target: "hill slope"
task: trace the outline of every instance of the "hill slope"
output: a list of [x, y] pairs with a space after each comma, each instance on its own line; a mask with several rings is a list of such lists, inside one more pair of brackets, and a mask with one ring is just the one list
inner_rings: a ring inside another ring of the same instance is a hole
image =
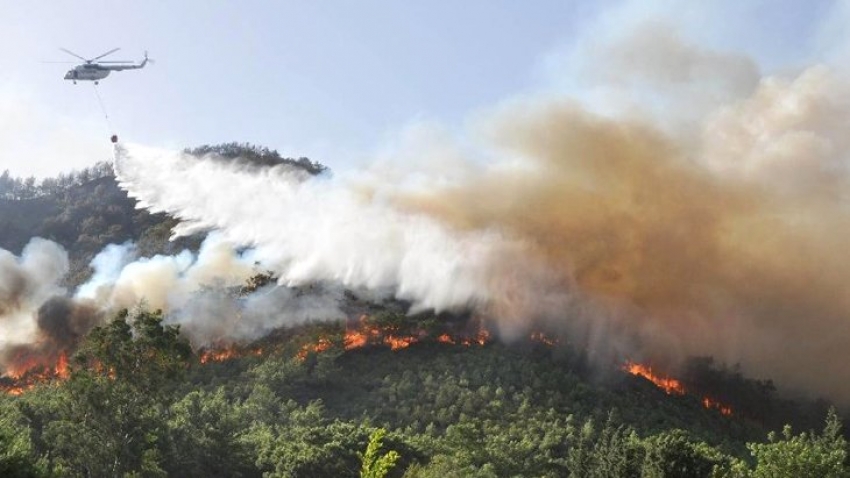
[[[0, 377], [0, 386], [9, 393], [0, 395], [0, 474], [7, 476], [114, 476], [127, 474], [185, 476], [355, 476], [368, 462], [363, 455], [377, 428], [388, 430], [378, 457], [393, 449], [400, 457], [388, 476], [752, 476], [761, 465], [813, 470], [814, 476], [842, 476], [847, 449], [834, 416], [822, 434], [788, 435], [767, 445], [752, 445], [789, 422], [798, 430], [820, 429], [826, 416], [826, 403], [799, 403], [777, 398], [771, 383], [750, 380], [705, 358], [693, 360], [680, 381], [690, 392], [669, 394], [645, 378], [624, 372], [621, 364], [589, 365], [584, 353], [541, 335], [509, 344], [470, 335], [470, 317], [399, 314], [405, 304], [367, 303], [346, 293], [348, 320], [279, 329], [253, 343], [223, 344], [218, 348], [195, 351], [161, 313], [142, 310], [121, 314], [89, 333], [74, 357], [63, 357], [53, 370], [34, 370], [26, 377]], [[106, 168], [100, 176], [90, 174], [16, 199], [0, 199], [0, 246], [17, 254], [33, 235], [52, 239], [67, 248], [72, 264], [67, 284], [74, 287], [89, 277], [89, 260], [108, 243], [135, 242], [142, 257], [197, 247], [199, 238], [168, 242], [174, 219], [137, 210]], [[238, 158], [241, 146], [232, 144], [193, 151]], [[258, 276], [233, 296], [275, 285], [271, 276]], [[272, 151], [257, 149], [253, 168], [279, 164]], [[731, 416], [705, 404], [703, 396], [713, 396], [732, 408]], [[298, 163], [321, 173], [325, 168], [302, 158]]]

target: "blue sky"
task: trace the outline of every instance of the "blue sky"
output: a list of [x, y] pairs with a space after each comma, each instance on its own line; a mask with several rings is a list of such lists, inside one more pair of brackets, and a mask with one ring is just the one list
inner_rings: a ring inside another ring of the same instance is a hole
[[[831, 40], [821, 33], [842, 29], [822, 27], [841, 6], [834, 2], [726, 2], [500, 1], [486, 0], [409, 2], [382, 0], [339, 1], [145, 1], [0, 2], [0, 167], [16, 174], [44, 176], [110, 158], [109, 133], [114, 131], [129, 141], [179, 148], [207, 143], [246, 141], [269, 146], [291, 156], [308, 156], [339, 170], [366, 160], [412, 122], [432, 121], [459, 132], [468, 116], [514, 95], [563, 86], [558, 77], [570, 77], [570, 62], [558, 68], [558, 58], [567, 58], [589, 38], [623, 28], [642, 19], [662, 18], [701, 44], [751, 55], [766, 69], [780, 69], [814, 60]], [[143, 70], [114, 73], [98, 87], [110, 117], [106, 124], [90, 83], [71, 84], [61, 78], [72, 65], [46, 64], [42, 60], [73, 60], [57, 49], [62, 46], [87, 57], [121, 46], [112, 59], [139, 60], [146, 49], [157, 63]]]

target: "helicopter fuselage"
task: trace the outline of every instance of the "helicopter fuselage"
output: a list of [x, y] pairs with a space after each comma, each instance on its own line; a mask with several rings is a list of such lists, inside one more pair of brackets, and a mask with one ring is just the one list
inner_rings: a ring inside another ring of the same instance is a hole
[[80, 65], [68, 71], [64, 77], [65, 80], [71, 80], [76, 82], [77, 80], [86, 81], [97, 81], [108, 76], [110, 72], [110, 69], [102, 67], [98, 65], [86, 64], [84, 65]]

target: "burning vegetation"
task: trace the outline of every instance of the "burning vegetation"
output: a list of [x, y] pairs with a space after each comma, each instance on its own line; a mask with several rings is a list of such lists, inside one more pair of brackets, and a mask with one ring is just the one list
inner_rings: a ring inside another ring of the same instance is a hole
[[[399, 350], [421, 342], [433, 342], [463, 346], [484, 346], [491, 340], [491, 335], [479, 321], [442, 325], [430, 323], [425, 326], [417, 322], [408, 320], [403, 314], [380, 313], [373, 315], [362, 314], [358, 319], [344, 322], [337, 332], [323, 334], [301, 346], [294, 356], [303, 361], [311, 353], [322, 353], [338, 345], [341, 350], [348, 351], [368, 347], [388, 347], [392, 350]], [[53, 346], [56, 340], [48, 340], [37, 346], [21, 346], [7, 354], [5, 372], [0, 378], [0, 391], [14, 395], [19, 395], [39, 384], [69, 378], [68, 356], [78, 345], [76, 336], [73, 341], [67, 341], [68, 348], [57, 349]], [[231, 343], [221, 343], [196, 350], [197, 360], [202, 365], [225, 362], [248, 356], [262, 356], [282, 350], [281, 344], [272, 344], [273, 338], [266, 338], [259, 344], [242, 345]], [[99, 372], [103, 365], [96, 363], [90, 365]]]
[[629, 361], [624, 365], [623, 369], [631, 374], [645, 378], [670, 395], [683, 395], [686, 393], [683, 385], [678, 380], [652, 372], [653, 367]]
[[258, 347], [256, 348], [241, 348], [232, 344], [224, 346], [205, 348], [198, 351], [199, 363], [206, 364], [216, 362], [222, 362], [237, 358], [243, 357], [248, 355], [263, 356], [263, 349]]
[[[385, 312], [372, 315], [362, 314], [357, 318], [340, 323], [339, 328], [323, 332], [298, 348], [295, 357], [303, 362], [311, 354], [323, 353], [336, 347], [343, 352], [370, 347], [387, 347], [394, 351], [401, 350], [420, 343], [436, 343], [466, 347], [487, 345], [493, 338], [482, 321], [466, 317], [461, 320], [412, 320], [403, 314]], [[0, 391], [13, 395], [20, 395], [38, 384], [69, 378], [68, 355], [77, 345], [79, 335], [58, 333], [69, 328], [58, 326], [66, 322], [55, 319], [51, 322], [41, 320], [54, 326], [44, 328], [47, 339], [38, 346], [23, 346], [7, 354], [5, 374], [0, 377]], [[268, 337], [264, 343], [251, 345], [219, 344], [197, 350], [197, 360], [202, 365], [224, 362], [248, 356], [262, 356], [282, 350], [279, 344], [270, 344]], [[653, 370], [651, 366], [630, 361], [621, 368], [628, 373], [645, 378], [670, 395], [685, 395], [691, 393], [682, 382]], [[559, 340], [537, 330], [528, 336], [528, 341], [548, 347], [557, 346]], [[705, 408], [717, 410], [724, 415], [732, 415], [731, 407], [709, 396], [703, 396], [701, 402]], [[43, 318], [49, 316], [47, 312], [59, 310], [66, 319], [73, 316], [66, 307], [54, 307], [41, 311]], [[71, 337], [67, 340], [58, 340], [62, 337]], [[60, 342], [63, 347], [55, 347]]]
[[0, 376], [0, 390], [18, 395], [39, 383], [64, 379], [69, 375], [68, 358], [77, 348], [82, 339], [100, 318], [99, 311], [87, 304], [82, 304], [61, 296], [55, 296], [44, 303], [35, 313], [37, 328], [37, 339], [32, 343], [8, 347], [0, 358], [0, 362], [6, 371]]
[[[651, 366], [629, 361], [621, 368], [625, 371], [633, 375], [642, 377], [648, 380], [669, 395], [685, 395], [689, 393], [681, 381], [653, 371]], [[733, 412], [731, 407], [709, 397], [703, 396], [701, 402], [705, 408], [718, 410], [723, 415], [730, 416]]]
[[414, 344], [426, 342], [435, 342], [461, 346], [486, 345], [490, 340], [490, 334], [479, 321], [461, 329], [456, 327], [450, 332], [431, 324], [424, 325], [406, 320], [404, 316], [393, 314], [380, 314], [373, 316], [363, 314], [356, 320], [347, 322], [341, 337], [320, 336], [313, 342], [303, 345], [296, 356], [303, 360], [310, 353], [321, 353], [331, 348], [339, 341], [343, 350], [348, 351], [371, 346], [385, 346], [394, 351], [407, 348]]
[[[433, 343], [467, 347], [485, 346], [493, 340], [491, 333], [481, 320], [469, 317], [416, 319], [399, 313], [385, 312], [362, 314], [357, 318], [321, 327], [317, 334], [294, 349], [294, 357], [303, 362], [312, 354], [318, 354], [334, 349], [344, 352], [371, 347], [386, 347], [396, 352], [416, 344]], [[13, 395], [19, 395], [39, 384], [69, 378], [68, 358], [78, 345], [79, 335], [65, 334], [70, 340], [57, 340], [64, 336], [55, 331], [68, 329], [54, 325], [63, 321], [53, 320], [54, 327], [44, 328], [45, 339], [38, 345], [22, 346], [7, 353], [5, 359], [6, 371], [0, 378], [0, 391]], [[285, 355], [286, 343], [297, 337], [298, 333], [291, 330], [280, 336], [270, 336], [251, 344], [221, 343], [196, 350], [197, 362], [202, 365], [224, 362], [250, 356]], [[621, 368], [628, 373], [645, 378], [669, 395], [698, 395], [704, 408], [716, 410], [727, 416], [734, 414], [731, 406], [707, 394], [698, 392], [681, 381], [654, 370], [649, 365], [628, 361]], [[527, 342], [550, 347], [558, 346], [560, 340], [541, 331], [528, 334]], [[95, 371], [103, 367], [99, 364], [91, 364]], [[53, 307], [52, 310], [66, 311], [71, 309]], [[44, 317], [47, 311], [42, 311]]]
[[363, 314], [357, 321], [346, 328], [344, 342], [346, 351], [370, 345], [382, 345], [389, 346], [393, 351], [406, 348], [413, 344], [424, 341], [434, 341], [456, 345], [485, 345], [490, 339], [490, 334], [480, 321], [473, 321], [465, 327], [452, 333], [446, 332], [437, 335], [434, 327], [411, 327], [403, 317], [393, 316], [380, 316], [373, 318]]
[[45, 357], [29, 357], [18, 362], [17, 367], [7, 369], [6, 374], [0, 378], [0, 390], [11, 395], [19, 395], [39, 384], [56, 380], [63, 380], [69, 377], [70, 372], [68, 366], [68, 358], [66, 352], [61, 352], [55, 360], [49, 365], [45, 364]]
[[[296, 358], [304, 362], [310, 354], [322, 353], [335, 348], [342, 351], [350, 351], [371, 347], [387, 347], [394, 352], [416, 344], [427, 343], [436, 343], [466, 347], [486, 345], [492, 341], [492, 335], [480, 321], [473, 320], [457, 323], [449, 321], [445, 323], [420, 323], [403, 315], [388, 313], [379, 313], [374, 315], [362, 314], [359, 318], [342, 322], [339, 327], [329, 331], [325, 330], [300, 346], [295, 354]], [[226, 361], [252, 355], [261, 356], [275, 350], [280, 350], [280, 346], [253, 346], [247, 347], [230, 344], [210, 347], [199, 351], [199, 363], [204, 364]], [[556, 345], [559, 341], [541, 332], [536, 332], [529, 335], [529, 341], [550, 347]]]

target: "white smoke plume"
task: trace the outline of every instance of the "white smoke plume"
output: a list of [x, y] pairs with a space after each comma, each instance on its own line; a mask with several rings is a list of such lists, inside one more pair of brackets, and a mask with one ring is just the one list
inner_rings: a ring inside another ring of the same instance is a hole
[[265, 271], [256, 264], [252, 251], [238, 253], [234, 245], [222, 239], [221, 235], [213, 233], [206, 238], [197, 255], [187, 250], [173, 256], [137, 257], [132, 244], [109, 245], [92, 260], [93, 278], [79, 288], [75, 297], [97, 305], [103, 311], [111, 312], [140, 305], [165, 312], [167, 322], [181, 325], [182, 330], [196, 346], [227, 343], [258, 338], [274, 328], [293, 325], [313, 320], [330, 320], [344, 317], [338, 306], [343, 291], [325, 287], [312, 287], [309, 294], [282, 287], [267, 287], [246, 295], [240, 294], [240, 289], [250, 277]]
[[249, 258], [235, 253], [231, 245], [222, 241], [212, 234], [203, 244], [197, 256], [187, 250], [173, 256], [156, 256], [149, 258], [137, 258], [132, 244], [108, 246], [92, 260], [94, 272], [91, 280], [80, 287], [76, 295], [79, 298], [89, 299], [107, 309], [131, 308], [143, 301], [147, 307], [169, 311], [180, 308], [204, 287], [237, 287], [256, 272]]
[[185, 221], [174, 230], [177, 235], [212, 229], [232, 243], [253, 248], [252, 258], [275, 271], [285, 285], [300, 285], [320, 281], [336, 282], [348, 288], [392, 289], [398, 298], [412, 300], [417, 308], [450, 309], [488, 301], [487, 291], [478, 286], [488, 278], [495, 255], [513, 254], [496, 230], [461, 234], [448, 230], [429, 218], [401, 212], [377, 197], [369, 197], [339, 180], [327, 177], [306, 180], [298, 170], [283, 166], [260, 172], [210, 157], [199, 159], [187, 154], [144, 147], [117, 145], [115, 158], [116, 172], [120, 185], [143, 206], [175, 215]]

